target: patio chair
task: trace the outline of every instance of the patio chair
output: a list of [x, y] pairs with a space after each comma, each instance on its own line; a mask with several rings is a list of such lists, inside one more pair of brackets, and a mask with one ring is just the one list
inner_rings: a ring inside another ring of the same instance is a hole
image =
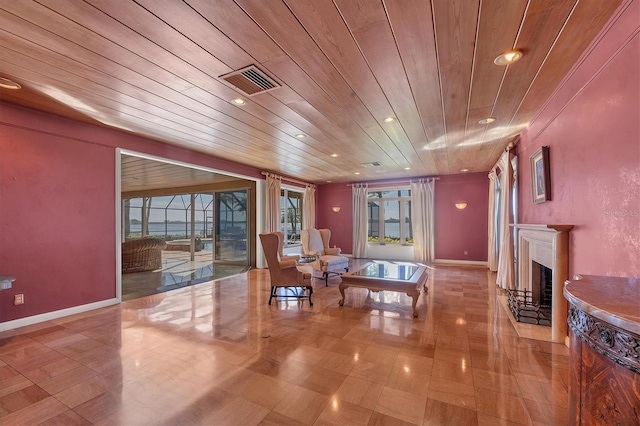
[[304, 255], [316, 255], [317, 259], [313, 264], [315, 270], [323, 272], [322, 278], [325, 282], [325, 285], [328, 286], [328, 280], [331, 275], [340, 275], [345, 272], [348, 272], [348, 258], [340, 255], [342, 250], [336, 247], [330, 248], [329, 243], [331, 232], [329, 229], [317, 229], [314, 228], [301, 231], [301, 239]]
[[[271, 288], [268, 304], [270, 305], [273, 298], [296, 298], [301, 300], [308, 299], [311, 306], [313, 305], [312, 298], [313, 289], [311, 280], [313, 275], [313, 267], [298, 265], [296, 257], [281, 256], [282, 248], [282, 233], [276, 232], [271, 233], [262, 233], [259, 235], [268, 267], [270, 276]], [[278, 288], [283, 288], [285, 291], [278, 294]]]

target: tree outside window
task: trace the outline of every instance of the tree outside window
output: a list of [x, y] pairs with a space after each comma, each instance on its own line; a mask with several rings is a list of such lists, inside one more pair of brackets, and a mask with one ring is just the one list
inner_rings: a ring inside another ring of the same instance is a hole
[[281, 210], [281, 229], [284, 235], [284, 246], [295, 245], [300, 244], [300, 232], [302, 228], [303, 210], [302, 211], [303, 201], [303, 192], [297, 192], [286, 189], [282, 189], [281, 192], [280, 204]]

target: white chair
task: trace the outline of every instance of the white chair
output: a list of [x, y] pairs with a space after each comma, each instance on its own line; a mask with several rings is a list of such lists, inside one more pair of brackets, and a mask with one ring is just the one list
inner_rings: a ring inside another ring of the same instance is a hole
[[313, 263], [314, 269], [323, 273], [322, 279], [325, 281], [325, 285], [328, 286], [328, 280], [331, 275], [340, 275], [349, 270], [348, 263], [348, 258], [340, 255], [341, 249], [336, 247], [330, 248], [329, 243], [331, 232], [329, 229], [317, 229], [314, 228], [301, 231], [301, 239], [304, 255], [317, 255], [317, 260]]

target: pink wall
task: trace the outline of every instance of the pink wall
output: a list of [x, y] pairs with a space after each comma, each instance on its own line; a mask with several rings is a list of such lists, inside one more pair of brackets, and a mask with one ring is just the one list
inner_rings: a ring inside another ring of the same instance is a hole
[[[519, 155], [520, 185], [519, 222], [524, 223], [557, 224], [574, 224], [570, 239], [570, 276], [576, 273], [632, 277], [640, 277], [640, 11], [640, 2], [636, 0], [624, 5], [588, 50], [577, 65], [522, 135], [518, 150]], [[542, 145], [550, 146], [551, 190], [552, 201], [535, 205], [531, 202], [530, 156]]]
[[[352, 188], [344, 183], [318, 185], [316, 192], [317, 199], [316, 206], [316, 228], [326, 228], [331, 230], [331, 237], [330, 244], [341, 248], [343, 253], [350, 254], [353, 252], [352, 243], [352, 235], [353, 231], [352, 220], [353, 209], [352, 204]], [[337, 213], [332, 211], [332, 206], [338, 206], [342, 209]]]
[[[115, 147], [122, 148], [253, 177], [262, 178], [259, 170], [101, 127], [69, 120], [5, 103], [0, 104], [0, 229], [0, 275], [16, 276], [13, 288], [0, 292], [0, 323], [11, 320], [114, 298], [116, 277], [115, 238]], [[18, 293], [24, 293], [26, 304], [13, 306], [13, 296]]]
[[[437, 259], [483, 261], [487, 261], [487, 222], [488, 200], [488, 179], [486, 173], [445, 176], [435, 183], [435, 254]], [[352, 253], [352, 201], [351, 188], [344, 183], [320, 185], [317, 190], [316, 226], [320, 228], [328, 228], [332, 230], [331, 244], [342, 248], [343, 253]], [[459, 201], [466, 201], [468, 205], [467, 209], [461, 211], [456, 209], [454, 204]], [[331, 210], [331, 206], [340, 206], [341, 210], [337, 214]]]
[[[440, 180], [436, 182], [434, 202], [435, 216], [435, 259], [482, 261], [487, 261], [488, 227], [488, 202], [489, 180], [486, 173], [473, 173], [456, 175], [442, 176]], [[455, 204], [460, 202], [467, 202], [467, 207], [462, 210], [456, 209]]]
[[[0, 239], [0, 273], [17, 277], [12, 289], [0, 292], [0, 322], [108, 299], [115, 297], [115, 182], [114, 178], [115, 160], [113, 149], [74, 141], [66, 138], [1, 125], [0, 130]], [[13, 306], [13, 294], [24, 293], [25, 305]], [[4, 120], [5, 107], [1, 107]]]

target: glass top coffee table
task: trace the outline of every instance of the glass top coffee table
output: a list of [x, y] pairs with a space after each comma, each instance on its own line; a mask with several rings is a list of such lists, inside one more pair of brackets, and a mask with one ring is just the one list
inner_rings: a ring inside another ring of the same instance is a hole
[[416, 305], [422, 289], [428, 291], [426, 284], [428, 274], [425, 267], [411, 264], [382, 261], [367, 262], [362, 268], [343, 274], [339, 288], [342, 298], [339, 302], [339, 306], [343, 306], [345, 299], [344, 289], [351, 287], [365, 288], [374, 291], [393, 291], [405, 293], [412, 298], [412, 308], [414, 317], [418, 317], [418, 313], [416, 309]]

